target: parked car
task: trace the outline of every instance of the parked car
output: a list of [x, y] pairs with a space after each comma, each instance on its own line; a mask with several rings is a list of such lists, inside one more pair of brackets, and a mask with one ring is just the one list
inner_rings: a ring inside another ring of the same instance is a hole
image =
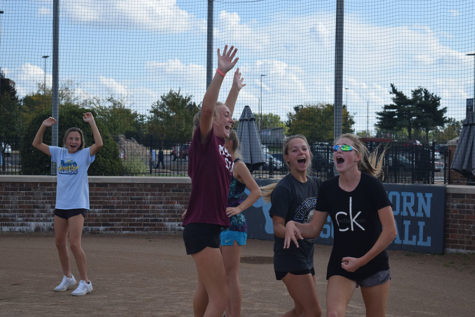
[[269, 170], [272, 165], [272, 170], [279, 170], [279, 171], [283, 170], [285, 166], [283, 162], [278, 158], [267, 152], [264, 153], [265, 161], [266, 161], [263, 165], [263, 169]]
[[171, 155], [174, 161], [179, 158], [180, 159], [187, 159], [189, 150], [189, 144], [183, 144], [179, 145], [176, 145], [172, 148]]
[[411, 169], [413, 165], [411, 161], [411, 160], [401, 153], [397, 153], [396, 155], [392, 155], [390, 154], [388, 158], [389, 167], [395, 169]]

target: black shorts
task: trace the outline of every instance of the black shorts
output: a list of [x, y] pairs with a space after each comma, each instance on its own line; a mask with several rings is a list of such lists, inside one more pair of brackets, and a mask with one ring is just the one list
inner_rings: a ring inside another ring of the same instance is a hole
[[312, 274], [313, 277], [315, 274], [314, 268], [310, 268], [312, 269], [301, 270], [299, 271], [295, 271], [285, 272], [275, 271], [275, 275], [277, 280], [281, 280], [289, 273], [296, 275], [301, 275]]
[[207, 247], [216, 248], [220, 248], [220, 233], [223, 228], [219, 225], [215, 224], [197, 223], [190, 223], [185, 226], [183, 233], [183, 237], [186, 249], [186, 252], [188, 255], [197, 253]]
[[76, 216], [80, 214], [84, 217], [87, 210], [88, 209], [55, 209], [54, 211], [54, 215], [64, 219], [68, 219], [74, 216]]

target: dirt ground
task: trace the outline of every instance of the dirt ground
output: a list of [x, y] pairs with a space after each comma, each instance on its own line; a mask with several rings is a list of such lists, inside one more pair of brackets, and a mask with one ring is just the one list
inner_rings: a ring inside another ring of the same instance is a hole
[[[186, 256], [181, 236], [111, 236], [85, 235], [83, 245], [88, 258], [89, 274], [94, 286], [94, 293], [81, 297], [72, 297], [69, 292], [56, 293], [51, 290], [62, 278], [52, 235], [2, 235], [0, 237], [0, 316], [192, 316], [192, 298], [196, 283], [196, 275], [192, 257]], [[475, 316], [475, 254], [428, 255], [401, 251], [389, 251], [392, 277], [387, 316]], [[242, 252], [241, 279], [243, 293], [242, 316], [280, 316], [292, 306], [292, 302], [282, 282], [275, 280], [272, 263], [272, 241], [250, 240]], [[326, 265], [331, 248], [317, 244], [315, 262], [318, 295], [324, 309], [326, 283], [325, 279]], [[364, 316], [364, 306], [358, 289], [349, 305], [348, 316]], [[74, 272], [77, 278], [77, 271], [73, 262]]]

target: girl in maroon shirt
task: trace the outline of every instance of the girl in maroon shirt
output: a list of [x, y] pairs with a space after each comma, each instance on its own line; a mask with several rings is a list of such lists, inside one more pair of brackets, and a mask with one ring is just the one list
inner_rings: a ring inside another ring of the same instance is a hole
[[214, 77], [207, 90], [203, 99], [199, 120], [199, 125], [195, 128], [189, 152], [188, 173], [192, 181], [192, 188], [188, 208], [183, 220], [184, 231], [183, 236], [187, 253], [192, 255], [198, 274], [198, 283], [193, 302], [194, 316], [222, 316], [227, 303], [228, 294], [225, 271], [222, 257], [219, 248], [220, 232], [223, 227], [229, 226], [229, 219], [226, 214], [226, 208], [228, 192], [233, 169], [232, 157], [225, 148], [225, 140], [229, 135], [234, 123], [232, 117], [235, 103], [240, 90], [244, 85], [238, 68], [235, 73], [232, 87], [225, 104], [217, 102], [220, 89], [226, 73], [232, 69], [239, 59], [235, 57], [238, 49], [225, 45], [222, 56], [218, 48], [218, 67]]

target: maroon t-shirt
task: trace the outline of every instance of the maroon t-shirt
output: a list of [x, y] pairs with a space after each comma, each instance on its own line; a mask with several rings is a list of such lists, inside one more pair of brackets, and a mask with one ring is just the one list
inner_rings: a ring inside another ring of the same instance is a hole
[[205, 143], [201, 143], [199, 126], [195, 131], [189, 150], [188, 173], [192, 181], [192, 189], [187, 212], [183, 221], [183, 226], [192, 223], [202, 223], [215, 224], [228, 227], [230, 223], [225, 211], [226, 210], [228, 193], [234, 164], [231, 156], [226, 149], [224, 145], [224, 139], [217, 138], [212, 128]]

